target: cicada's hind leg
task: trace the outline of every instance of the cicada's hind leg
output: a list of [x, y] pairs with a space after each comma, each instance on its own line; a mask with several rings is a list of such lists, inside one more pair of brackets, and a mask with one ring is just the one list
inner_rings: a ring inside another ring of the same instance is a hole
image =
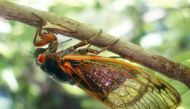
[[[85, 41], [80, 42], [72, 47], [74, 55], [75, 54], [84, 54], [91, 53], [95, 55], [96, 55], [106, 50], [116, 44], [119, 40], [118, 38], [114, 43], [113, 43], [105, 47], [98, 51], [99, 50], [92, 49], [90, 48], [91, 44], [91, 43], [96, 37], [100, 36], [101, 32], [102, 34], [102, 29], [90, 39]], [[83, 46], [87, 45], [89, 45], [85, 48], [79, 49], [78, 50], [76, 49]]]
[[88, 40], [87, 40], [80, 42], [72, 47], [74, 48], [72, 49], [76, 49], [75, 50], [80, 47], [90, 44], [92, 40], [93, 41], [96, 37], [100, 36], [101, 32], [102, 34], [102, 29], [100, 29], [100, 31], [93, 36], [93, 37]]
[[102, 48], [101, 50], [97, 51], [96, 55], [108, 49], [109, 48], [110, 48], [116, 44], [119, 40], [118, 38], [116, 41], [115, 41], [111, 44]]
[[90, 48], [91, 44], [86, 48], [83, 48], [76, 51], [80, 54], [85, 54], [90, 53], [96, 55], [97, 55], [102, 52], [115, 45], [119, 40], [118, 38], [116, 41], [113, 41], [115, 42], [107, 46], [102, 48], [101, 50], [97, 50], [93, 49]]
[[[85, 40], [80, 42], [73, 46], [68, 48], [65, 50], [63, 51], [66, 53], [72, 54], [70, 53], [77, 54], [87, 54], [88, 50], [86, 52], [86, 48], [85, 50], [76, 50], [79, 48], [86, 45], [90, 44], [96, 37], [100, 36], [101, 32], [102, 34], [102, 29], [97, 33], [93, 36], [93, 37], [88, 40]], [[90, 52], [95, 52], [95, 51], [91, 49], [92, 50], [89, 49]], [[77, 51], [81, 51], [81, 53], [79, 52]], [[62, 52], [61, 50], [60, 53]]]

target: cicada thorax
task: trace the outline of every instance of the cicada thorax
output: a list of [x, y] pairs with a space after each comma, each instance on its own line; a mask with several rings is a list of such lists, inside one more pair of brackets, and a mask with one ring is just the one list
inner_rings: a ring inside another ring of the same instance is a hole
[[[113, 109], [175, 109], [179, 105], [180, 101], [180, 97], [176, 90], [171, 87], [171, 86], [161, 79], [159, 78], [144, 72], [144, 71], [128, 63], [114, 59], [95, 56], [75, 55], [67, 55], [63, 57], [63, 61], [61, 65], [62, 69], [67, 66], [67, 70], [69, 67], [69, 71], [64, 70], [69, 73], [70, 78], [81, 88], [85, 90], [88, 94], [98, 99]], [[64, 63], [67, 62], [67, 65]], [[69, 66], [68, 64], [69, 61]]]

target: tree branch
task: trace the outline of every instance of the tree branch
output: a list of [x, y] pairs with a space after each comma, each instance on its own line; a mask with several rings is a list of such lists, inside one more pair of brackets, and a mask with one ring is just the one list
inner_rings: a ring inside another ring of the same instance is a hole
[[[35, 9], [29, 7], [23, 6], [8, 2], [4, 1], [0, 1], [0, 16], [6, 19], [17, 21], [33, 26], [39, 26], [40, 24], [39, 19], [38, 19], [33, 15], [30, 13], [34, 13], [41, 16], [43, 18], [49, 22], [59, 25], [63, 29], [59, 29], [55, 27], [55, 29], [49, 28], [47, 27], [48, 30], [58, 33], [82, 40], [88, 39], [99, 31], [99, 28], [98, 30], [68, 18], [56, 16], [56, 15], [46, 12]], [[109, 49], [111, 51], [118, 54], [122, 57], [131, 61], [138, 63], [155, 70], [171, 78], [179, 80], [184, 83], [190, 88], [190, 68], [187, 67], [158, 55], [152, 54], [146, 51], [138, 46], [133, 44], [129, 42], [120, 40], [120, 41]], [[97, 45], [95, 46], [103, 47], [111, 44], [115, 41], [117, 40], [117, 39], [110, 35], [103, 32], [99, 37], [94, 40], [93, 40], [92, 44]]]

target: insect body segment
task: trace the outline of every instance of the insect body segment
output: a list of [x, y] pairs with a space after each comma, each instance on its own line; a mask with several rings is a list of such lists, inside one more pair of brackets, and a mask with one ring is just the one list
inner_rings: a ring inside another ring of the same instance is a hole
[[[163, 80], [153, 75], [147, 73], [138, 67], [124, 61], [105, 57], [97, 56], [98, 53], [105, 49], [99, 51], [89, 48], [90, 46], [86, 48], [80, 49], [80, 47], [90, 44], [91, 40], [83, 41], [73, 46], [61, 51], [57, 51], [58, 44], [54, 43], [58, 40], [49, 38], [55, 36], [49, 33], [46, 40], [42, 40], [46, 37], [44, 35], [39, 42], [35, 39], [33, 43], [40, 46], [46, 44], [51, 44], [46, 48], [37, 48], [34, 53], [34, 57], [36, 58], [36, 62], [44, 72], [45, 72], [56, 79], [79, 87], [85, 91], [86, 93], [104, 103], [112, 109], [176, 109], [180, 102], [180, 96], [176, 90], [171, 86]], [[41, 35], [41, 29], [37, 30], [38, 34], [34, 36], [36, 37]], [[98, 35], [96, 33], [95, 37], [99, 35], [102, 32], [99, 32]], [[111, 44], [111, 45], [115, 44], [117, 41]], [[90, 52], [94, 55], [89, 55]]]

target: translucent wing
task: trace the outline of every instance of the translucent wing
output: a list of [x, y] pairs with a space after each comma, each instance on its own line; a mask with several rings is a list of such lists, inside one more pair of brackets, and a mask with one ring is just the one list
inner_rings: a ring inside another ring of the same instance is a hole
[[144, 72], [144, 71], [135, 66], [129, 64], [124, 62], [107, 60], [102, 59], [102, 61], [93, 59], [90, 60], [72, 61], [71, 66], [73, 70], [74, 79], [81, 82], [78, 82], [78, 86], [89, 92], [91, 96], [94, 96], [107, 105], [113, 109], [174, 109], [179, 105], [180, 101], [180, 97], [177, 91], [173, 88], [167, 83], [161, 79], [157, 77]]

